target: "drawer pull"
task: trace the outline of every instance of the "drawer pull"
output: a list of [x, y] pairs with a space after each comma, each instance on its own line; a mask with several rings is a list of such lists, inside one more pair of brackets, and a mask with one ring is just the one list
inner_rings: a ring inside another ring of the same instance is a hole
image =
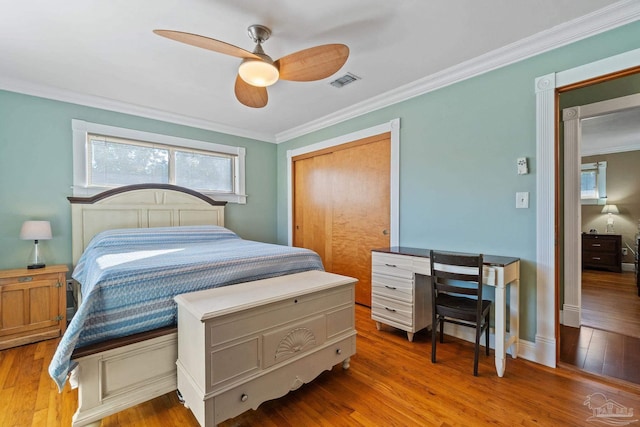
[[595, 247], [599, 247], [602, 245], [600, 244], [593, 243], [592, 246]]
[[395, 314], [396, 310], [394, 309], [390, 309], [392, 308], [385, 307], [385, 309], [391, 312], [394, 312]]
[[339, 348], [337, 349], [336, 350], [336, 354], [338, 355], [342, 354], [342, 350]]
[[390, 267], [396, 268], [397, 266], [397, 265], [385, 263], [385, 266]]
[[391, 286], [385, 285], [385, 289], [386, 288], [393, 290], [395, 290], [398, 288]]
[[248, 395], [243, 393], [241, 396], [241, 399], [239, 399], [243, 402], [246, 402], [248, 399]]
[[599, 257], [592, 257], [593, 260], [601, 260], [601, 258]]
[[24, 276], [26, 277], [21, 277], [17, 280], [22, 283], [25, 282], [31, 282], [33, 279], [33, 277], [29, 276]]

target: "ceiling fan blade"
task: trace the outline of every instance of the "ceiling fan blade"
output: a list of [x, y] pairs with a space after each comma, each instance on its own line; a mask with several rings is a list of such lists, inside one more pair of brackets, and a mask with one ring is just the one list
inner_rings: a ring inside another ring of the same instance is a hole
[[217, 52], [241, 58], [246, 58], [261, 59], [260, 57], [246, 50], [231, 44], [218, 40], [195, 34], [177, 31], [156, 29], [152, 31], [158, 35], [183, 43]]
[[291, 54], [279, 59], [274, 63], [279, 69], [280, 75], [280, 79], [294, 81], [313, 81], [322, 79], [330, 76], [338, 71], [345, 63], [349, 55], [349, 48], [343, 44], [327, 44], [305, 49]]
[[243, 104], [249, 107], [256, 108], [261, 108], [267, 105], [268, 99], [268, 95], [266, 87], [259, 87], [253, 86], [247, 83], [238, 75], [235, 84], [235, 94], [237, 99]]

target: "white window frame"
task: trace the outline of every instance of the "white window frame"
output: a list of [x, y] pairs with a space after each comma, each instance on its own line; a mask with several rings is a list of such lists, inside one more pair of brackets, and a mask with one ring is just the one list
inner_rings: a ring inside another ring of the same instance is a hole
[[227, 154], [233, 156], [235, 162], [234, 193], [201, 192], [216, 200], [242, 204], [246, 204], [245, 183], [245, 162], [246, 148], [238, 147], [153, 133], [105, 125], [88, 122], [82, 120], [72, 119], [73, 145], [73, 196], [92, 196], [112, 187], [89, 186], [88, 153], [88, 134], [97, 134], [119, 138], [161, 144], [170, 146], [200, 150], [207, 152]]
[[581, 197], [581, 204], [586, 205], [602, 205], [606, 204], [607, 197], [606, 192], [606, 173], [607, 161], [600, 161], [602, 162], [588, 163], [581, 164], [581, 172], [591, 171], [596, 170], [596, 182], [598, 197], [596, 198], [585, 198]]

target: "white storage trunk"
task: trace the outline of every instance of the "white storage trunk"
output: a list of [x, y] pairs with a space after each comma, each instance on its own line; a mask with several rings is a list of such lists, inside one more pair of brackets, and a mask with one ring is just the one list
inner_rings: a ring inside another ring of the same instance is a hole
[[356, 279], [320, 271], [311, 271], [180, 295], [175, 298], [178, 305], [178, 389], [201, 425], [209, 427], [259, 406], [262, 402], [279, 397], [311, 381], [321, 373], [339, 363], [346, 369], [356, 348], [354, 293]]

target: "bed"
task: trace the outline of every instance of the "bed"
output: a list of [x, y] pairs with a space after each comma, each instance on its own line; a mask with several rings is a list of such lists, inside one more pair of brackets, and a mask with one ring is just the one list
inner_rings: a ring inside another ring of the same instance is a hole
[[75, 269], [73, 276], [80, 284], [78, 309], [59, 345], [49, 368], [50, 374], [59, 387], [63, 387], [70, 372], [70, 382], [78, 387], [78, 409], [73, 418], [73, 426], [82, 426], [100, 422], [102, 418], [176, 389], [176, 374], [177, 344], [175, 295], [183, 293], [311, 270], [323, 270], [319, 255], [304, 249], [247, 241], [224, 227], [224, 205], [198, 193], [176, 186], [158, 184], [124, 187], [87, 198], [70, 197], [72, 213], [72, 250]]

